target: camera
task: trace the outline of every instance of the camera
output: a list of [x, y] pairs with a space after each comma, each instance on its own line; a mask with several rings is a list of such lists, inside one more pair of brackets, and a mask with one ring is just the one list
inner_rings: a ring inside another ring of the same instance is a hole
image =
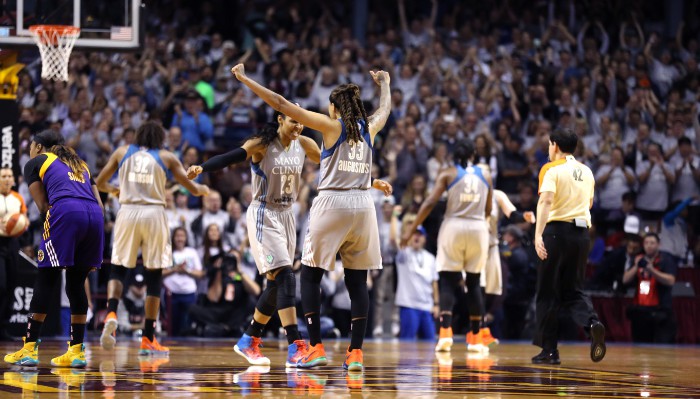
[[222, 258], [222, 269], [226, 272], [237, 271], [238, 267], [238, 259], [233, 255], [229, 254], [225, 254]]
[[643, 258], [639, 260], [638, 265], [639, 268], [646, 268], [648, 264], [648, 263], [647, 259]]

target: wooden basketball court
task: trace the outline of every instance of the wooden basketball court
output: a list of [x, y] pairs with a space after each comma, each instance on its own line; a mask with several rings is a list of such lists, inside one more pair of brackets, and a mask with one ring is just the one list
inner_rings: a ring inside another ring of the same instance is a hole
[[[452, 353], [437, 358], [432, 342], [369, 341], [365, 347], [365, 372], [348, 374], [341, 367], [347, 341], [328, 341], [327, 348], [330, 358], [330, 366], [309, 371], [285, 370], [286, 342], [268, 341], [263, 351], [272, 361], [271, 367], [249, 367], [232, 349], [233, 341], [170, 341], [163, 342], [171, 347], [170, 358], [139, 358], [137, 342], [120, 342], [114, 352], [105, 352], [96, 344], [89, 344], [88, 355], [89, 366], [85, 371], [50, 368], [50, 359], [65, 350], [65, 343], [56, 341], [41, 343], [40, 368], [22, 369], [7, 365], [3, 366], [3, 379], [0, 383], [0, 398], [145, 398], [156, 397], [219, 398], [245, 395], [276, 398], [312, 396], [321, 397], [401, 397], [422, 398], [445, 397], [546, 397], [551, 396], [601, 398], [677, 397], [682, 398], [700, 397], [700, 348], [687, 346], [670, 347], [652, 346], [609, 345], [607, 357], [600, 363], [592, 363], [588, 356], [588, 346], [583, 344], [562, 345], [560, 351], [562, 362], [560, 366], [531, 365], [530, 358], [539, 351], [526, 343], [500, 344], [487, 356], [468, 355], [463, 344], [455, 344]], [[19, 344], [3, 343], [1, 347], [4, 353], [16, 350]]]

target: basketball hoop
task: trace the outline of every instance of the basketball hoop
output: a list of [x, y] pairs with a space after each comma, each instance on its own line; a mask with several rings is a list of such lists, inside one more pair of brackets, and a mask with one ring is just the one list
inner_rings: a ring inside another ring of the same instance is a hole
[[62, 25], [36, 25], [29, 27], [29, 30], [39, 48], [42, 61], [42, 71], [41, 76], [45, 79], [68, 81], [68, 69], [69, 59], [71, 52], [76, 40], [80, 34], [80, 28]]

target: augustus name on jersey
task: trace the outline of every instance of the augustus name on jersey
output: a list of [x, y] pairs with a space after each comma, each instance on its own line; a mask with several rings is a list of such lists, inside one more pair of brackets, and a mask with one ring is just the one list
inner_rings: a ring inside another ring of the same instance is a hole
[[324, 144], [321, 159], [321, 178], [318, 189], [323, 190], [327, 189], [334, 190], [360, 189], [365, 190], [369, 189], [371, 184], [372, 147], [370, 134], [363, 121], [359, 121], [358, 126], [363, 140], [351, 143], [347, 142], [347, 133], [345, 124], [341, 119], [342, 130], [337, 142], [330, 148], [326, 149]]

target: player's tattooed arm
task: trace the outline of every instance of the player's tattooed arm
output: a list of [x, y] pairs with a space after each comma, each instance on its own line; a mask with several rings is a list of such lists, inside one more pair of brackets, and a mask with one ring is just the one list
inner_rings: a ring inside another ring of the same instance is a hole
[[385, 71], [380, 71], [376, 72], [370, 71], [370, 73], [375, 82], [380, 86], [380, 98], [379, 107], [369, 118], [369, 127], [372, 140], [373, 140], [377, 133], [382, 130], [391, 112], [391, 102], [390, 79], [389, 73]]

